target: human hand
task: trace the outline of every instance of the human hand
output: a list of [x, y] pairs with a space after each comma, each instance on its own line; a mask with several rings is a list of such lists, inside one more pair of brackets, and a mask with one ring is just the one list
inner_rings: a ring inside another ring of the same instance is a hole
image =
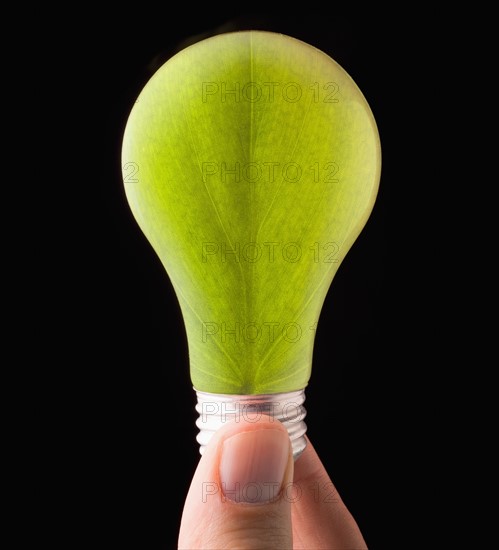
[[226, 424], [214, 434], [198, 464], [184, 505], [179, 536], [178, 550], [241, 549], [254, 550], [329, 549], [368, 549], [356, 522], [342, 501], [309, 440], [305, 450], [295, 463], [293, 459], [291, 445], [286, 429], [278, 420], [262, 415], [253, 422], [248, 418]]

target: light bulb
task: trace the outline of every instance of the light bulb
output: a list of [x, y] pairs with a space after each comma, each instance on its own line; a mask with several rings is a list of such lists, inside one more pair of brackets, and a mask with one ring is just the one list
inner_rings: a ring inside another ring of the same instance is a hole
[[165, 62], [145, 85], [129, 115], [123, 138], [122, 163], [125, 192], [134, 217], [166, 269], [180, 305], [187, 337], [190, 375], [197, 399], [200, 452], [221, 424], [246, 414], [249, 419], [264, 413], [283, 422], [290, 433], [295, 458], [305, 449], [304, 393], [311, 374], [315, 332], [325, 297], [341, 262], [364, 227], [375, 203], [380, 178], [381, 150], [377, 125], [363, 93], [343, 68], [323, 51], [292, 37], [267, 31], [240, 31], [217, 35], [188, 46]]

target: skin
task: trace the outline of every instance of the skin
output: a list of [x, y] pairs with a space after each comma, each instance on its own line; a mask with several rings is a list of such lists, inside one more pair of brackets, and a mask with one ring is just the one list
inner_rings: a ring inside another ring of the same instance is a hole
[[250, 549], [368, 549], [356, 522], [340, 497], [310, 441], [302, 455], [294, 463], [289, 438], [281, 439], [287, 447], [287, 462], [282, 487], [293, 487], [293, 492], [281, 490], [275, 499], [259, 504], [237, 503], [227, 499], [218, 491], [202, 499], [204, 487], [221, 487], [220, 476], [220, 466], [225, 441], [235, 435], [251, 431], [273, 430], [271, 437], [275, 438], [278, 432], [287, 432], [277, 420], [262, 416], [259, 421], [253, 422], [244, 420], [224, 425], [212, 438], [196, 469], [184, 506], [179, 536], [179, 550], [239, 548]]

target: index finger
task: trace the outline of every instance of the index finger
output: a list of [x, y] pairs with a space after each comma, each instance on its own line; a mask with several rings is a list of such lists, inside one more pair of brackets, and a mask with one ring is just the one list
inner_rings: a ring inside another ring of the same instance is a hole
[[293, 487], [289, 489], [287, 495], [291, 500], [294, 549], [315, 548], [319, 549], [344, 548], [366, 550], [367, 546], [356, 522], [341, 498], [308, 437], [305, 450], [295, 463]]

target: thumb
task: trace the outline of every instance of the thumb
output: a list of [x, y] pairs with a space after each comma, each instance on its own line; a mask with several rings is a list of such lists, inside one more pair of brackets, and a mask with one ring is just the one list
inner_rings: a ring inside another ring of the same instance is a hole
[[293, 480], [293, 461], [290, 441], [286, 429], [279, 421], [262, 415], [258, 420], [243, 419], [229, 423], [218, 430], [212, 437], [196, 469], [186, 500], [182, 516], [179, 537], [179, 549], [233, 549], [237, 548], [254, 549], [292, 549], [291, 506], [290, 500], [285, 497], [286, 489]]

